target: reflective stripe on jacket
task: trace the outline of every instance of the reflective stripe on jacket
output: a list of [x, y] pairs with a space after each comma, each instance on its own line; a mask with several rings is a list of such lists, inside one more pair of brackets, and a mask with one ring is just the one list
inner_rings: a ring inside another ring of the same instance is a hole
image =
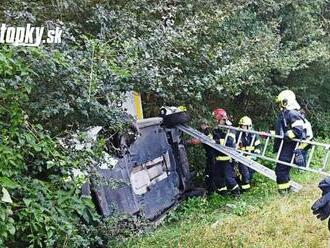
[[[227, 130], [224, 130], [220, 128], [216, 128], [215, 130], [214, 128], [213, 137], [214, 141], [218, 144], [224, 145], [230, 147], [235, 148], [236, 138], [235, 132], [231, 131], [228, 133], [228, 137], [227, 134]], [[216, 157], [216, 160], [221, 161], [224, 161], [224, 157], [222, 160], [218, 159], [217, 158], [218, 157], [220, 156], [225, 157], [225, 156], [229, 158], [228, 160], [231, 158], [229, 157], [224, 154], [220, 152], [216, 152]], [[226, 145], [225, 143], [226, 135], [227, 136]]]

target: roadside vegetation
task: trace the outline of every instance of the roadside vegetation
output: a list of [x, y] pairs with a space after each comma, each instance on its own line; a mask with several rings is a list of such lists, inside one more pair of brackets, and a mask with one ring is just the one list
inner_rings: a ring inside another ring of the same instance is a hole
[[[310, 216], [307, 208], [316, 196], [315, 185], [318, 181], [299, 173], [296, 178], [311, 186], [299, 194], [280, 198], [272, 183], [257, 176], [255, 188], [239, 200], [217, 197], [190, 199], [170, 214], [162, 228], [138, 239], [127, 241], [130, 236], [148, 229], [144, 221], [116, 216], [107, 220], [100, 217], [90, 199], [81, 197], [80, 191], [81, 181], [73, 178], [72, 168], [93, 173], [92, 163], [99, 162], [100, 154], [105, 147], [105, 140], [101, 138], [94, 149], [88, 149], [78, 152], [63, 148], [58, 139], [77, 134], [82, 140], [87, 127], [101, 125], [113, 134], [124, 131], [132, 122], [117, 104], [128, 90], [141, 92], [145, 117], [157, 116], [161, 105], [186, 106], [193, 119], [192, 126], [199, 126], [201, 118], [209, 118], [214, 107], [226, 108], [235, 123], [242, 115], [250, 115], [257, 129], [271, 130], [278, 111], [273, 99], [282, 90], [288, 88], [294, 91], [312, 123], [316, 135], [321, 138], [328, 137], [330, 129], [330, 97], [329, 35], [330, 3], [326, 0], [249, 0], [245, 1], [163, 0], [106, 1], [102, 0], [2, 0], [0, 7], [0, 22], [15, 27], [30, 25], [51, 28], [59, 27], [63, 30], [62, 43], [37, 47], [18, 47], [1, 44], [0, 53], [0, 246], [11, 247], [102, 247], [119, 244], [124, 240], [129, 245], [177, 245], [200, 246], [204, 236], [212, 247], [217, 242], [234, 246], [242, 244], [251, 245], [254, 241], [271, 242], [277, 238], [270, 235], [273, 229], [278, 236], [279, 247], [288, 243], [287, 235], [292, 235], [292, 244], [306, 244], [292, 232], [280, 230], [278, 225], [271, 229], [273, 219], [287, 218], [293, 227], [293, 211], [305, 215], [298, 220], [306, 223], [306, 239], [324, 237], [324, 227]], [[190, 158], [197, 177], [201, 178], [203, 167], [203, 153], [197, 152]], [[271, 214], [281, 201], [288, 204], [288, 215]], [[238, 238], [239, 229], [233, 230], [236, 225], [242, 227], [243, 235]], [[297, 222], [301, 232], [305, 227]], [[249, 232], [255, 228], [256, 237]], [[299, 209], [296, 200], [303, 204]], [[252, 222], [254, 227], [243, 221]], [[312, 248], [313, 240], [308, 241]], [[257, 219], [265, 221], [258, 224]], [[261, 218], [264, 212], [267, 218]]]

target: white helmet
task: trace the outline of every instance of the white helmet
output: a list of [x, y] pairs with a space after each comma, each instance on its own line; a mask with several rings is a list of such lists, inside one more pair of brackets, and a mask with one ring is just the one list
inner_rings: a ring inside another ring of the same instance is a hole
[[277, 102], [281, 108], [286, 109], [300, 109], [300, 105], [298, 103], [296, 99], [296, 97], [293, 91], [289, 90], [284, 90], [277, 96], [276, 100], [276, 104]]

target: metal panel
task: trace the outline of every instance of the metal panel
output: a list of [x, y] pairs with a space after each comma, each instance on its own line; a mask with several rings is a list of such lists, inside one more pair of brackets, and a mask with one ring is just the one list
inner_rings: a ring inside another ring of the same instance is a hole
[[154, 159], [166, 153], [170, 149], [170, 145], [168, 144], [166, 134], [163, 128], [161, 128], [159, 124], [153, 125], [152, 122], [150, 126], [146, 126], [139, 130], [141, 134], [136, 141], [132, 144], [130, 148], [129, 147], [130, 158], [134, 164], [142, 164]]
[[[105, 216], [109, 216], [115, 211], [133, 214], [139, 213], [150, 219], [156, 218], [170, 207], [176, 203], [181, 194], [179, 187], [179, 175], [177, 172], [177, 166], [181, 163], [174, 158], [171, 146], [169, 145], [165, 131], [160, 125], [161, 121], [159, 118], [153, 118], [148, 120], [139, 122], [139, 129], [140, 135], [134, 143], [129, 147], [128, 152], [123, 158], [118, 159], [117, 165], [112, 169], [98, 169], [101, 176], [94, 184], [95, 197], [101, 212]], [[182, 157], [186, 151], [181, 148]], [[182, 132], [176, 132], [179, 136]], [[180, 138], [174, 137], [178, 140]]]
[[138, 197], [140, 206], [143, 206], [143, 212], [146, 218], [153, 219], [159, 216], [163, 212], [174, 204], [177, 200], [179, 196], [179, 190], [175, 182], [176, 180], [176, 175], [172, 174], [171, 175], [151, 187], [149, 191], [145, 195]]

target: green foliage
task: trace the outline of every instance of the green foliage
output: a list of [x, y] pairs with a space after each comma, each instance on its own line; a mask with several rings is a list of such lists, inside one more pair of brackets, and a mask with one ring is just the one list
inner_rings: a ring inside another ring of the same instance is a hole
[[204, 181], [205, 168], [206, 164], [206, 158], [205, 151], [201, 145], [198, 146], [189, 146], [187, 150], [190, 169], [192, 173], [194, 176], [194, 180], [196, 181], [197, 185], [202, 185]]
[[[32, 48], [10, 47], [2, 46], [0, 50], [0, 193], [0, 245], [42, 247], [46, 246], [89, 247], [111, 243], [110, 239], [117, 235], [128, 236], [119, 224], [117, 233], [110, 228], [116, 224], [99, 220], [89, 200], [80, 198], [78, 181], [65, 182], [65, 178], [72, 174], [72, 168], [88, 170], [92, 160], [96, 160], [103, 143], [94, 151], [74, 152], [62, 149], [57, 140], [59, 136], [83, 130], [89, 126], [102, 125], [114, 132], [124, 129], [131, 120], [116, 107], [116, 102], [123, 99], [123, 92], [134, 89], [140, 91], [143, 96], [145, 116], [149, 117], [158, 114], [158, 108], [164, 104], [189, 106], [196, 127], [200, 118], [209, 118], [212, 108], [219, 107], [227, 108], [234, 121], [247, 114], [252, 117], [258, 128], [271, 129], [277, 110], [273, 104], [275, 95], [286, 87], [295, 91], [319, 135], [326, 136], [329, 130], [330, 116], [328, 108], [329, 69], [329, 3], [325, 0], [296, 0], [266, 1], [262, 0], [234, 1], [169, 0], [163, 1], [136, 0], [126, 1], [82, 0], [40, 1], [4, 0], [0, 7], [0, 22], [24, 27], [28, 22], [35, 26], [58, 27], [63, 29], [62, 44]], [[203, 200], [191, 200], [183, 206], [180, 215], [192, 208], [199, 212], [206, 208], [215, 209], [226, 200], [216, 197], [211, 205]], [[202, 175], [204, 157], [202, 148], [191, 148], [191, 162], [200, 179]], [[241, 204], [233, 209], [234, 214], [244, 214], [248, 205]], [[180, 218], [172, 214], [173, 219]]]
[[[279, 1], [195, 1], [190, 0], [178, 1], [77, 1], [45, 1], [40, 5], [40, 1], [30, 1], [28, 5], [21, 1], [5, 1], [7, 13], [2, 19], [16, 23], [29, 23], [42, 24], [51, 20], [51, 26], [60, 26], [65, 30], [63, 50], [57, 54], [65, 60], [66, 66], [62, 64], [56, 71], [48, 70], [41, 82], [52, 92], [51, 83], [44, 84], [49, 80], [49, 75], [55, 76], [65, 83], [59, 93], [66, 92], [67, 98], [51, 102], [47, 109], [48, 114], [55, 116], [70, 115], [72, 108], [80, 107], [79, 120], [86, 116], [89, 108], [98, 108], [98, 104], [84, 102], [84, 95], [92, 93], [102, 94], [109, 90], [116, 91], [116, 86], [124, 90], [133, 88], [143, 92], [146, 116], [158, 113], [157, 107], [166, 104], [174, 105], [185, 104], [196, 113], [204, 115], [215, 107], [223, 107], [229, 110], [235, 121], [246, 114], [252, 117], [257, 125], [263, 128], [272, 124], [277, 111], [273, 103], [275, 95], [284, 88], [291, 88], [295, 90], [300, 101], [308, 105], [308, 114], [312, 115], [317, 129], [323, 134], [322, 116], [329, 116], [320, 103], [310, 104], [310, 100], [318, 97], [321, 92], [315, 89], [314, 84], [318, 83], [318, 90], [327, 87], [328, 78], [329, 44], [329, 23], [328, 2], [324, 0], [310, 1], [287, 0]], [[86, 42], [81, 38], [80, 34], [98, 38], [102, 42]], [[72, 102], [72, 92], [77, 90], [83, 95]], [[107, 78], [104, 83], [98, 84], [98, 72]], [[313, 68], [325, 68], [324, 73], [312, 72]], [[43, 64], [45, 60], [38, 60], [41, 70], [48, 67]], [[37, 95], [50, 93], [41, 88]], [[87, 81], [83, 84], [76, 85], [76, 81], [81, 82], [83, 78]], [[314, 118], [316, 110], [322, 117]], [[103, 52], [97, 52], [98, 47], [103, 47]], [[304, 74], [311, 75], [310, 77], [300, 77]], [[95, 68], [95, 74], [91, 72], [90, 68]], [[82, 53], [85, 47], [88, 53]], [[53, 98], [53, 94], [45, 98]]]
[[[1, 245], [38, 247], [49, 246], [57, 246], [62, 243], [71, 246], [81, 246], [84, 242], [88, 242], [78, 231], [78, 225], [83, 222], [91, 223], [98, 218], [90, 200], [81, 198], [79, 187], [76, 181], [66, 182], [65, 178], [72, 175], [71, 169], [79, 164], [82, 169], [91, 162], [79, 160], [60, 148], [59, 144], [45, 131], [41, 125], [30, 124], [29, 117], [23, 108], [28, 101], [31, 90], [30, 77], [31, 71], [21, 60], [14, 57], [14, 51], [4, 48], [0, 54], [3, 60], [2, 69], [3, 80], [0, 95], [1, 102], [0, 109], [0, 127], [1, 131], [0, 154], [0, 184], [3, 193], [0, 210], [1, 217], [0, 234]], [[5, 200], [4, 188], [9, 194]]]
[[84, 37], [84, 44], [63, 49], [63, 51], [53, 50], [29, 49], [15, 50], [14, 56], [18, 56], [24, 52], [24, 63], [29, 63], [29, 68], [34, 71], [30, 78], [33, 82], [33, 90], [29, 95], [28, 105], [24, 106], [31, 120], [39, 123], [52, 132], [62, 132], [70, 127], [74, 130], [78, 128], [83, 129], [93, 125], [109, 126], [115, 129], [125, 123], [125, 115], [119, 110], [115, 104], [120, 97], [120, 92], [125, 92], [130, 87], [123, 85], [122, 79], [123, 75], [118, 72], [114, 73], [112, 68], [113, 64], [113, 59], [111, 55], [112, 50], [107, 44], [103, 44], [96, 40], [89, 40]]

